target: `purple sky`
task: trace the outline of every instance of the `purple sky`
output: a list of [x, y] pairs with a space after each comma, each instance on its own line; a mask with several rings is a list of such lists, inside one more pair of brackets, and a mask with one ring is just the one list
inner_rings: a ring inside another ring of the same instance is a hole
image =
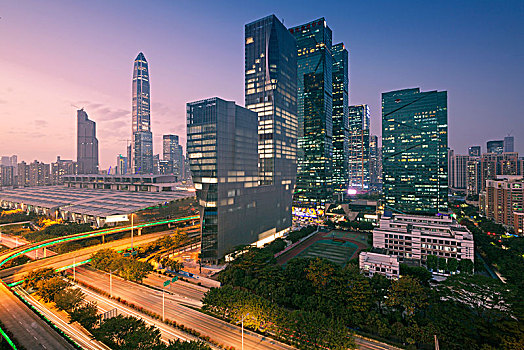
[[75, 159], [76, 106], [84, 107], [91, 119], [97, 122], [101, 168], [114, 166], [117, 154], [123, 153], [131, 132], [131, 85], [133, 60], [141, 50], [149, 61], [151, 81], [152, 119], [155, 153], [161, 153], [161, 134], [177, 133], [185, 140], [185, 102], [216, 96], [243, 103], [243, 25], [274, 12], [289, 27], [324, 16], [333, 31], [334, 43], [343, 41], [350, 52], [350, 104], [370, 104], [372, 132], [380, 135], [380, 92], [417, 86], [424, 90], [448, 90], [450, 147], [463, 154], [469, 145], [480, 144], [485, 151], [485, 142], [490, 139], [501, 139], [510, 132], [515, 136], [516, 150], [524, 154], [524, 116], [522, 112], [524, 85], [524, 1], [485, 2], [481, 1], [284, 1], [209, 1], [16, 1], [4, 2], [0, 10], [0, 61], [3, 73], [0, 89], [0, 155], [18, 154], [20, 160], [53, 162], [58, 154], [65, 159]]

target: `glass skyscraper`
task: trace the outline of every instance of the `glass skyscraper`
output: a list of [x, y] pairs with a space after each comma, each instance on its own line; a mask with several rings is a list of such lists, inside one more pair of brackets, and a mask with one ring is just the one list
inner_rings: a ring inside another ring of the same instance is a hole
[[[202, 258], [207, 261], [217, 261], [237, 246], [249, 244], [266, 239], [273, 239], [291, 225], [290, 208], [286, 211], [282, 199], [285, 194], [279, 186], [259, 185], [259, 167], [257, 158], [258, 150], [257, 138], [259, 125], [257, 114], [230, 101], [225, 101], [216, 97], [187, 104], [187, 146], [192, 176], [201, 213], [201, 248]], [[291, 198], [289, 190], [286, 194]]]
[[368, 104], [349, 106], [349, 187], [357, 189], [368, 189], [370, 182], [370, 123], [370, 114]]
[[163, 135], [163, 160], [167, 162], [161, 171], [166, 174], [174, 174], [180, 179], [182, 175], [183, 161], [183, 151], [182, 147], [179, 143], [179, 135], [173, 135], [169, 134], [167, 135]]
[[276, 16], [272, 15], [245, 25], [245, 107], [258, 113], [258, 124], [259, 181], [263, 185], [286, 185], [292, 190], [294, 186], [296, 174], [297, 100], [297, 57], [295, 40]]
[[81, 174], [98, 174], [99, 159], [98, 158], [98, 141], [96, 137], [96, 123], [88, 118], [87, 114], [83, 109], [77, 110], [77, 154], [78, 172]]
[[502, 140], [495, 140], [493, 141], [488, 141], [487, 144], [487, 153], [489, 153], [502, 154], [504, 151], [504, 141]]
[[332, 44], [332, 33], [323, 17], [305, 24], [289, 29], [296, 39], [298, 56], [298, 156], [297, 183], [294, 198], [294, 206], [310, 208], [322, 208], [332, 200], [333, 190], [332, 178], [333, 164], [333, 122], [332, 118], [333, 110], [333, 96], [332, 73], [333, 67]]
[[296, 41], [276, 16], [271, 15], [245, 25], [245, 107], [257, 113], [258, 117], [258, 149], [259, 185], [268, 186], [267, 191], [272, 194], [276, 211], [272, 216], [276, 223], [276, 231], [279, 232], [290, 227], [292, 223], [292, 201], [296, 178], [297, 161], [297, 58]]
[[383, 184], [384, 202], [386, 209], [397, 212], [427, 214], [433, 214], [441, 212], [447, 212], [448, 178], [448, 172], [447, 149], [448, 145], [447, 104], [447, 91], [441, 91], [421, 92], [419, 88], [415, 88], [388, 92], [382, 94], [382, 140]]
[[349, 109], [349, 63], [348, 52], [342, 42], [332, 47], [333, 59], [333, 112], [332, 116], [333, 130], [333, 189], [335, 193], [344, 193], [348, 190], [349, 178], [349, 123], [348, 119]]
[[142, 52], [140, 52], [134, 62], [132, 90], [132, 152], [131, 163], [132, 173], [141, 174], [148, 174], [153, 173], [153, 147], [150, 117], [150, 85], [148, 68], [148, 64]]

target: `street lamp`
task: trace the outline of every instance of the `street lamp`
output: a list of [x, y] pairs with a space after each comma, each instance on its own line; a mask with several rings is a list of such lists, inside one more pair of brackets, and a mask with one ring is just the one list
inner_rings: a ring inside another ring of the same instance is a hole
[[111, 270], [109, 271], [110, 277], [110, 296], [112, 299], [112, 273], [116, 272], [118, 269], [118, 268], [112, 271]]
[[134, 227], [133, 217], [134, 213], [131, 213], [131, 251], [133, 251], [133, 225]]

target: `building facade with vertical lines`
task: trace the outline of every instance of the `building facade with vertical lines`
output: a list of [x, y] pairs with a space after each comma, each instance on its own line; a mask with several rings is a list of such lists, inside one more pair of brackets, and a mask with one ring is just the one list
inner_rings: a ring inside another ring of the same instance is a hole
[[447, 212], [448, 180], [448, 154], [447, 91], [435, 91], [421, 92], [419, 88], [414, 88], [388, 92], [382, 94], [382, 129], [383, 185], [384, 205], [390, 210], [404, 213], [419, 214], [431, 214]]

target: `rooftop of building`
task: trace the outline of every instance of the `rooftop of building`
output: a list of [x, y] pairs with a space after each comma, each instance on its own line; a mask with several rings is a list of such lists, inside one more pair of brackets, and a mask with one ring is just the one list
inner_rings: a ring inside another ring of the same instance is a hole
[[4, 201], [11, 202], [54, 210], [65, 210], [73, 213], [97, 217], [106, 217], [111, 215], [124, 214], [129, 214], [145, 208], [173, 201], [190, 197], [194, 197], [194, 192], [186, 190], [178, 190], [167, 192], [143, 192], [117, 191], [96, 189], [73, 188], [61, 186], [42, 186], [40, 187], [29, 187], [0, 191], [0, 202]]
[[469, 240], [473, 240], [473, 237], [467, 228], [459, 224], [452, 216], [446, 215], [425, 216], [419, 215], [405, 215], [395, 214], [390, 217], [381, 217], [380, 224], [375, 230], [380, 231], [387, 231], [403, 233], [405, 234], [412, 231], [419, 231], [426, 235], [438, 237], [443, 237], [452, 238], [458, 235], [463, 236], [463, 239]]

